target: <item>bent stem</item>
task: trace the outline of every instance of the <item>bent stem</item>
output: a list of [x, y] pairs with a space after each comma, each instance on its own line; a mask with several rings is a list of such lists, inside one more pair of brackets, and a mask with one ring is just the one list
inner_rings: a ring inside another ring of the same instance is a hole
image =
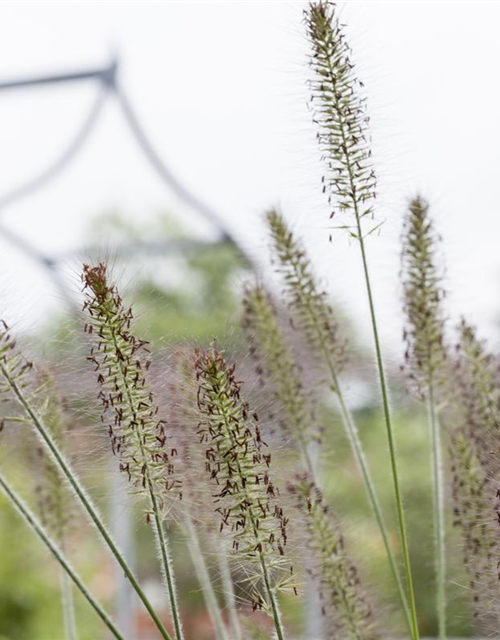
[[[411, 616], [411, 627], [413, 640], [419, 640], [418, 624], [409, 550], [402, 496], [400, 486], [394, 436], [383, 360], [371, 284], [359, 211], [356, 200], [354, 206], [357, 228], [357, 238], [359, 242], [361, 254], [372, 329], [375, 347], [375, 353], [387, 436], [391, 468], [400, 534]], [[351, 179], [351, 187], [353, 184], [352, 168], [349, 163], [348, 168]]]
[[442, 447], [439, 421], [435, 404], [433, 384], [431, 380], [428, 386], [428, 416], [431, 435], [431, 458], [433, 477], [433, 512], [435, 539], [435, 553], [437, 596], [437, 609], [439, 633], [440, 640], [445, 640], [446, 636], [446, 549], [445, 544], [446, 540], [444, 516], [444, 474], [442, 456]]
[[142, 589], [124, 557], [116, 545], [103, 522], [101, 517], [79, 480], [72, 470], [69, 464], [59, 450], [50, 433], [33, 409], [16, 382], [12, 379], [4, 365], [0, 362], [0, 371], [9, 385], [21, 407], [27, 415], [40, 438], [48, 450], [54, 462], [65, 477], [92, 521], [98, 530], [111, 552], [122, 569], [148, 612], [164, 640], [172, 640]]
[[29, 508], [4, 478], [0, 474], [0, 487], [22, 516], [28, 525], [45, 544], [67, 574], [73, 581], [77, 587], [113, 635], [118, 640], [125, 640], [124, 636], [120, 633], [111, 619], [99, 603], [89, 591], [78, 575], [70, 565], [64, 554], [58, 546], [50, 537], [43, 527]]
[[188, 545], [191, 556], [197, 577], [201, 587], [207, 608], [216, 632], [217, 640], [229, 640], [220, 609], [213, 587], [211, 578], [201, 549], [198, 535], [195, 527], [190, 517], [186, 516], [184, 523], [184, 527], [188, 535]]

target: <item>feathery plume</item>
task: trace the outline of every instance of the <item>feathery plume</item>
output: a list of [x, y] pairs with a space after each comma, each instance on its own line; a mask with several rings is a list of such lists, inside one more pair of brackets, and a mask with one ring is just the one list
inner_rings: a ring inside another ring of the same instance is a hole
[[496, 609], [492, 605], [498, 586], [498, 566], [494, 551], [498, 544], [498, 525], [500, 521], [499, 476], [500, 466], [495, 452], [500, 448], [500, 391], [497, 380], [497, 366], [493, 357], [487, 350], [485, 344], [478, 339], [475, 328], [462, 319], [459, 327], [460, 341], [457, 347], [458, 359], [453, 379], [454, 385], [449, 391], [454, 411], [451, 417], [457, 424], [452, 436], [451, 449], [453, 483], [454, 525], [460, 528], [464, 545], [463, 551], [464, 563], [469, 575], [475, 618], [485, 626]]
[[146, 342], [135, 337], [130, 330], [133, 315], [131, 308], [125, 308], [115, 285], [108, 283], [107, 266], [102, 263], [94, 267], [85, 264], [82, 277], [86, 294], [84, 308], [88, 313], [88, 320], [84, 330], [94, 339], [88, 359], [94, 366], [101, 389], [98, 396], [104, 409], [101, 419], [107, 426], [112, 452], [120, 458], [119, 468], [139, 492], [153, 492], [160, 510], [164, 511], [168, 499], [173, 492], [178, 497], [181, 481], [175, 474], [174, 461], [177, 451], [169, 442], [166, 421], [158, 417], [159, 409], [155, 404], [152, 392], [147, 384], [146, 373], [150, 366], [149, 353]]
[[345, 363], [345, 342], [339, 335], [339, 330], [326, 292], [320, 288], [314, 275], [310, 261], [301, 243], [296, 239], [288, 228], [281, 214], [274, 210], [269, 210], [266, 216], [273, 244], [273, 253], [278, 261], [277, 269], [284, 279], [286, 296], [293, 314], [293, 318], [301, 329], [318, 358], [324, 360], [331, 374], [331, 382], [336, 391], [338, 377]]
[[202, 444], [206, 446], [206, 471], [215, 490], [214, 503], [221, 522], [219, 531], [230, 530], [233, 540], [233, 551], [236, 556], [254, 567], [255, 576], [251, 579], [255, 585], [261, 580], [266, 594], [266, 600], [256, 589], [253, 598], [253, 608], [268, 608], [274, 621], [279, 640], [285, 638], [276, 596], [277, 592], [293, 585], [293, 570], [288, 563], [285, 554], [287, 539], [287, 519], [279, 502], [279, 490], [270, 477], [271, 456], [261, 434], [256, 413], [251, 411], [241, 394], [241, 384], [235, 378], [235, 366], [227, 363], [222, 353], [212, 345], [207, 351], [198, 350], [195, 366], [198, 383], [198, 406], [200, 417], [198, 432]]
[[306, 393], [302, 383], [299, 367], [287, 344], [278, 320], [270, 294], [261, 285], [245, 289], [243, 304], [244, 313], [242, 323], [248, 338], [250, 354], [258, 361], [259, 372], [271, 382], [275, 398], [279, 404], [280, 422], [282, 429], [290, 435], [297, 444], [309, 472], [314, 476], [315, 472], [308, 445], [312, 441], [319, 441], [318, 429], [312, 418], [312, 410], [306, 397]]
[[359, 239], [361, 232], [359, 225], [360, 219], [373, 214], [373, 204], [376, 194], [376, 178], [372, 163], [365, 98], [360, 96], [361, 82], [356, 78], [351, 60], [351, 51], [338, 19], [336, 4], [329, 2], [322, 1], [311, 3], [305, 13], [306, 32], [312, 48], [310, 64], [314, 74], [310, 84], [312, 93], [311, 104], [314, 122], [318, 127], [317, 138], [328, 173], [322, 179], [324, 192], [328, 192], [328, 200], [331, 205], [333, 195], [340, 211], [350, 211], [355, 214], [357, 225], [350, 233]]
[[459, 391], [459, 397], [456, 398], [462, 408], [462, 416], [466, 437], [474, 442], [481, 464], [494, 477], [497, 471], [496, 457], [491, 455], [492, 450], [498, 443], [500, 428], [500, 389], [497, 379], [497, 367], [494, 357], [487, 351], [485, 343], [478, 338], [475, 328], [462, 319], [459, 327], [460, 341], [457, 347], [458, 361], [455, 379], [458, 384], [454, 391]]
[[481, 463], [474, 442], [467, 437], [461, 429], [456, 429], [450, 446], [452, 482], [453, 512], [453, 525], [460, 529], [463, 542], [463, 561], [469, 577], [469, 583], [475, 619], [484, 618], [490, 614], [493, 595], [498, 590], [498, 576], [493, 572], [494, 560], [494, 550], [497, 544], [494, 528], [494, 501], [492, 497], [492, 487]]
[[327, 627], [328, 639], [333, 640], [339, 637], [360, 640], [373, 640], [379, 637], [374, 624], [372, 609], [363, 590], [357, 568], [346, 552], [343, 538], [339, 525], [333, 518], [324, 500], [322, 493], [306, 474], [297, 476], [295, 481], [288, 485], [289, 492], [297, 498], [297, 506], [305, 521], [308, 545], [313, 557], [314, 568], [308, 570], [319, 583], [322, 603], [322, 612], [328, 619]]
[[446, 351], [444, 341], [444, 315], [442, 304], [445, 294], [442, 284], [442, 276], [436, 264], [436, 246], [440, 239], [435, 232], [433, 222], [429, 214], [429, 204], [418, 195], [410, 202], [404, 224], [401, 257], [404, 300], [404, 310], [406, 318], [404, 337], [407, 345], [405, 357], [411, 378], [422, 396], [427, 395], [429, 385], [436, 385], [443, 376], [443, 366], [446, 359]]

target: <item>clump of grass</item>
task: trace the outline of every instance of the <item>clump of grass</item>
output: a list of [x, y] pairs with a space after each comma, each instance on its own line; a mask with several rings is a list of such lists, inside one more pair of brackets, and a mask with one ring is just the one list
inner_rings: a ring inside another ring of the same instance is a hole
[[[285, 623], [279, 604], [287, 592], [297, 594], [297, 577], [290, 559], [300, 553], [307, 572], [318, 582], [328, 639], [376, 640], [385, 636], [360, 578], [360, 572], [346, 550], [342, 529], [321, 489], [317, 463], [310, 446], [323, 446], [312, 413], [304, 372], [280, 323], [277, 305], [263, 286], [247, 287], [244, 300], [244, 323], [251, 355], [259, 361], [260, 383], [271, 391], [274, 414], [301, 454], [301, 468], [284, 496], [279, 492], [286, 470], [275, 464], [265, 429], [248, 403], [234, 364], [214, 345], [182, 356], [160, 373], [169, 390], [161, 409], [150, 387], [150, 354], [148, 344], [134, 334], [132, 309], [125, 305], [105, 263], [83, 267], [88, 361], [95, 367], [103, 422], [120, 471], [127, 477], [131, 491], [146, 505], [145, 521], [153, 527], [176, 639], [185, 640], [167, 530], [172, 520], [183, 530], [217, 640], [269, 637], [237, 610], [235, 592], [249, 593], [254, 610], [264, 609], [278, 639], [285, 640]], [[367, 251], [367, 238], [374, 230], [377, 181], [372, 159], [367, 105], [336, 4], [321, 0], [311, 3], [305, 11], [305, 27], [311, 50], [311, 106], [325, 172], [321, 182], [331, 210], [332, 229], [345, 230], [359, 248], [373, 339], [400, 537], [391, 540], [356, 424], [345, 397], [346, 342], [328, 296], [316, 276], [303, 245], [275, 209], [267, 213], [275, 266], [283, 281], [283, 302], [289, 309], [292, 329], [301, 333], [311, 355], [320, 363], [332, 393], [380, 531], [412, 640], [420, 638], [391, 412]], [[498, 524], [500, 520], [499, 457], [500, 391], [496, 361], [467, 322], [461, 322], [459, 347], [453, 357], [447, 346], [438, 242], [426, 201], [418, 196], [409, 203], [403, 232], [402, 271], [405, 316], [406, 367], [413, 388], [428, 407], [432, 454], [437, 606], [440, 639], [446, 636], [446, 558], [444, 476], [440, 420], [449, 427], [455, 526], [460, 527], [475, 616], [484, 626], [488, 617], [498, 626], [496, 598], [498, 591]], [[36, 389], [29, 364], [18, 350], [6, 324], [0, 325], [0, 430], [15, 423], [29, 423], [43, 444], [42, 485], [38, 493], [42, 507], [42, 524], [1, 473], [0, 488], [118, 640], [125, 640], [103, 608], [88, 590], [66, 558], [67, 527], [73, 516], [66, 503], [66, 480], [144, 605], [163, 640], [172, 639], [114, 541], [72, 466], [62, 436], [64, 417], [55, 391], [48, 382]], [[230, 624], [226, 624], [207, 556], [216, 551]], [[287, 499], [297, 503], [295, 532], [301, 533], [299, 545], [290, 533]], [[68, 606], [66, 627], [68, 640], [77, 638]], [[404, 585], [393, 548], [401, 551], [405, 576]], [[229, 560], [233, 560], [239, 571], [230, 572]]]
[[[259, 427], [256, 413], [251, 411], [241, 394], [241, 385], [235, 377], [235, 366], [227, 363], [223, 354], [212, 345], [207, 351], [198, 351], [195, 367], [199, 387], [198, 396], [198, 409], [200, 413], [199, 437], [206, 450], [206, 473], [215, 490], [214, 501], [220, 520], [220, 531], [230, 530], [233, 540], [233, 554], [254, 568], [250, 579], [254, 586], [252, 599], [254, 608], [267, 608], [272, 616], [278, 640], [284, 640], [285, 634], [276, 593], [293, 584], [293, 570], [284, 554], [287, 541], [287, 518], [279, 501], [279, 489], [273, 481], [271, 474], [271, 456]], [[259, 593], [258, 582], [263, 582], [264, 596]]]

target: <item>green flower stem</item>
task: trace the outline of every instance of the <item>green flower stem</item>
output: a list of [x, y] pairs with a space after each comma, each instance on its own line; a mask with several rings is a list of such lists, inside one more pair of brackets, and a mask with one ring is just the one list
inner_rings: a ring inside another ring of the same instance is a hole
[[72, 588], [68, 573], [65, 571], [63, 566], [61, 566], [60, 578], [61, 586], [61, 600], [64, 619], [65, 633], [66, 640], [77, 640], [77, 634], [75, 618], [74, 606]]
[[34, 411], [16, 382], [12, 379], [4, 365], [0, 362], [0, 371], [11, 388], [20, 405], [28, 416], [40, 438], [49, 451], [54, 461], [69, 483], [120, 566], [148, 612], [164, 640], [172, 640], [169, 634], [156, 613], [122, 554], [117, 547], [103, 522], [101, 517], [77, 477], [71, 469], [69, 464], [59, 450], [48, 430]]
[[[359, 212], [357, 202], [353, 201], [356, 218], [358, 237], [362, 259], [365, 282], [370, 312], [371, 323], [375, 346], [376, 360], [385, 421], [396, 504], [400, 533], [405, 573], [406, 577], [411, 618], [411, 628], [413, 640], [418, 640], [419, 636], [417, 616], [409, 550], [404, 512], [403, 501], [400, 486], [394, 436], [385, 374], [380, 342], [367, 259]], [[348, 167], [352, 185], [353, 181], [352, 168], [349, 163]]]
[[213, 587], [212, 582], [201, 548], [197, 532], [195, 527], [190, 517], [185, 517], [184, 527], [188, 535], [188, 545], [196, 574], [202, 590], [206, 605], [213, 623], [216, 633], [217, 640], [229, 640], [220, 609]]
[[5, 494], [11, 501], [22, 516], [28, 525], [44, 543], [87, 600], [110, 631], [117, 640], [125, 640], [124, 636], [119, 632], [111, 619], [99, 603], [92, 595], [87, 588], [78, 575], [73, 569], [57, 544], [53, 541], [26, 504], [19, 498], [13, 489], [4, 478], [0, 474], [0, 486]]
[[236, 607], [236, 601], [233, 582], [231, 575], [229, 564], [227, 558], [226, 551], [223, 544], [223, 540], [219, 537], [218, 542], [218, 561], [226, 605], [228, 611], [232, 635], [233, 640], [242, 640], [242, 633], [239, 619]]
[[271, 612], [277, 636], [277, 640], [285, 640], [284, 629], [283, 627], [279, 605], [270, 581], [268, 569], [264, 554], [260, 553], [260, 562], [266, 591], [271, 608]]
[[445, 640], [446, 636], [446, 543], [444, 512], [444, 474], [442, 456], [442, 448], [440, 426], [435, 404], [433, 385], [430, 381], [428, 388], [428, 413], [431, 436], [431, 457], [433, 477], [433, 512], [435, 539], [435, 555], [437, 590], [437, 607], [439, 634], [440, 640]]
[[168, 543], [160, 516], [155, 494], [150, 481], [148, 481], [151, 504], [152, 508], [155, 531], [161, 556], [164, 576], [167, 588], [172, 616], [174, 624], [175, 634], [177, 640], [183, 640], [183, 634], [180, 619], [177, 600], [176, 596], [176, 592], [169, 552]]

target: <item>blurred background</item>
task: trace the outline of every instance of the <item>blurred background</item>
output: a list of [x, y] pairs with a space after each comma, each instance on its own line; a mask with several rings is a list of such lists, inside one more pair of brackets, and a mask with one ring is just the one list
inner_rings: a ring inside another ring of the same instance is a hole
[[[160, 354], [187, 340], [203, 344], [216, 334], [236, 355], [245, 353], [238, 323], [242, 282], [255, 276], [270, 279], [268, 246], [261, 214], [277, 204], [311, 250], [317, 270], [345, 318], [359, 355], [350, 394], [390, 517], [392, 505], [385, 444], [371, 373], [370, 337], [357, 252], [341, 232], [329, 244], [329, 210], [320, 189], [321, 167], [307, 104], [307, 49], [302, 22], [303, 2], [31, 1], [0, 2], [0, 312], [40, 359], [63, 362], [61, 385], [72, 403], [80, 330], [72, 311], [81, 304], [79, 274], [82, 261], [108, 258], [139, 315], [138, 328]], [[379, 175], [379, 220], [385, 222], [369, 243], [383, 338], [394, 379], [393, 399], [397, 420], [423, 634], [436, 632], [430, 585], [432, 578], [426, 428], [397, 374], [402, 357], [398, 240], [407, 199], [419, 192], [429, 200], [445, 243], [450, 318], [453, 324], [463, 312], [498, 346], [500, 260], [497, 179], [500, 149], [500, 129], [496, 126], [500, 104], [494, 61], [499, 59], [500, 2], [353, 2], [340, 3], [360, 77], [364, 82], [371, 112], [375, 164]], [[0, 640], [58, 640], [63, 634], [52, 562], [0, 498]], [[339, 429], [331, 431], [328, 487], [370, 581], [380, 589], [382, 616], [393, 617], [391, 584], [383, 562], [383, 552], [365, 502], [361, 483]], [[149, 542], [139, 527], [139, 518], [126, 518], [126, 494], [119, 480], [107, 494], [98, 481], [108, 470], [106, 456], [90, 448], [79, 463], [98, 501], [153, 594], [160, 590]], [[80, 539], [74, 560], [95, 589], [122, 617], [132, 616], [137, 639], [154, 638], [90, 531]], [[456, 636], [470, 634], [460, 552], [450, 559], [450, 615]], [[211, 638], [191, 566], [179, 560], [196, 638]], [[101, 638], [103, 633], [84, 603], [76, 600], [82, 638]], [[11, 459], [12, 472], [29, 493], [29, 481]], [[325, 400], [323, 421], [336, 424], [334, 412]], [[13, 447], [8, 440], [0, 454], [1, 465], [12, 455]], [[25, 86], [22, 81], [42, 78], [57, 80]], [[91, 411], [83, 428], [93, 428]]]

